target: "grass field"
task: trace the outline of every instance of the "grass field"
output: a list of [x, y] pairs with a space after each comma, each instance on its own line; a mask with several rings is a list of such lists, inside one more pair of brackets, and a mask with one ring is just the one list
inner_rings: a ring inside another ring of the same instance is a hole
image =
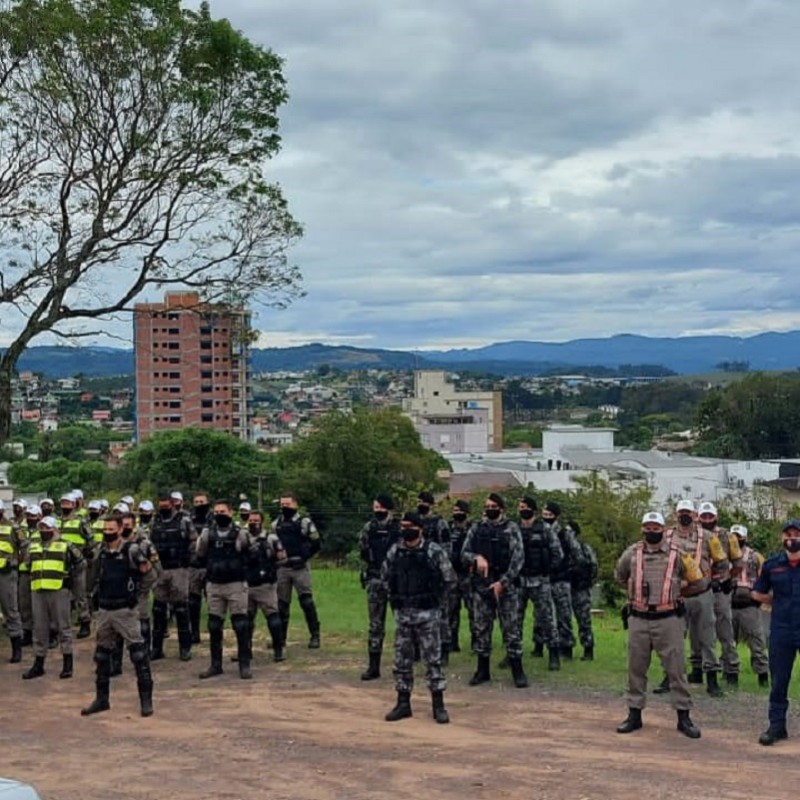
[[[323, 651], [329, 658], [328, 667], [361, 672], [366, 664], [367, 634], [368, 626], [365, 593], [360, 586], [357, 573], [349, 570], [315, 566], [313, 573], [314, 594], [322, 626]], [[560, 672], [548, 672], [546, 659], [530, 658], [532, 616], [529, 609], [526, 619], [523, 644], [525, 670], [536, 683], [546, 682], [556, 688], [583, 688], [620, 694], [625, 690], [626, 676], [627, 638], [617, 611], [610, 610], [595, 619], [595, 659], [592, 663], [580, 662], [581, 647], [575, 647], [575, 661], [563, 665]], [[292, 660], [319, 664], [318, 658], [310, 659], [304, 657], [307, 634], [301, 609], [294, 598], [293, 603], [289, 639], [293, 652]], [[455, 672], [466, 680], [474, 670], [475, 659], [469, 652], [469, 635], [466, 623], [466, 614], [462, 610], [461, 641], [462, 652], [451, 656], [449, 673]], [[765, 698], [767, 691], [759, 688], [749, 665], [749, 649], [740, 644], [739, 651], [742, 664], [739, 691], [753, 693]], [[493, 656], [493, 677], [502, 677], [505, 672], [495, 667], [504, 654], [499, 633], [499, 626], [495, 625]], [[390, 610], [387, 620], [387, 632], [383, 668], [389, 675], [393, 638], [393, 622]], [[652, 685], [661, 680], [662, 674], [658, 657], [654, 655], [650, 673]], [[263, 620], [259, 620], [257, 639], [262, 645], [267, 641]], [[796, 699], [800, 696], [796, 681], [790, 692], [790, 698]]]

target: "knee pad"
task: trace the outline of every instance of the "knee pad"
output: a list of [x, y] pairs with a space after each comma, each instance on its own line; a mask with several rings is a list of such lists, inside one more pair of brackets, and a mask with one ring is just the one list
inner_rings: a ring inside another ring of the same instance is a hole
[[107, 663], [111, 662], [113, 651], [105, 648], [96, 647], [94, 654], [94, 660], [98, 665]]
[[288, 619], [290, 610], [290, 603], [283, 601], [279, 600], [278, 603], [279, 614], [282, 619]]
[[144, 643], [137, 643], [129, 646], [129, 653], [131, 661], [135, 664], [142, 663], [147, 661], [147, 652]]
[[249, 633], [250, 629], [250, 622], [247, 615], [238, 614], [232, 616], [231, 621], [233, 629], [237, 634], [242, 633]]
[[299, 603], [302, 609], [306, 610], [315, 608], [312, 594], [304, 594], [299, 596]]
[[222, 617], [215, 615], [208, 615], [208, 629], [209, 633], [222, 633], [224, 626], [224, 620]]

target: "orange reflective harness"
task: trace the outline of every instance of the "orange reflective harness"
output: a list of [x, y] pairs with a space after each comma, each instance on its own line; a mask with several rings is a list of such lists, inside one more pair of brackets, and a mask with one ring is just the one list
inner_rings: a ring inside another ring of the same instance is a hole
[[645, 598], [644, 587], [644, 543], [639, 543], [636, 549], [633, 576], [633, 598], [631, 604], [631, 615], [648, 619], [657, 619], [671, 616], [676, 613], [676, 604], [672, 599], [672, 584], [679, 556], [679, 549], [670, 543], [669, 554], [663, 579], [661, 594], [658, 604], [648, 603], [649, 598]]

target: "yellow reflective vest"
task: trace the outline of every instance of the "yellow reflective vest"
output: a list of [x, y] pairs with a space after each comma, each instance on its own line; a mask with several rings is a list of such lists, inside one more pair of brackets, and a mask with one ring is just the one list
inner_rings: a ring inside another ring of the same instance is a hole
[[74, 516], [65, 520], [61, 520], [60, 529], [60, 539], [64, 542], [68, 542], [73, 544], [80, 548], [85, 547], [86, 541], [82, 532], [82, 520]]
[[64, 582], [68, 572], [67, 566], [68, 548], [68, 543], [64, 541], [54, 541], [45, 545], [41, 542], [33, 542], [29, 549], [31, 578], [31, 591], [57, 591], [63, 588]]
[[93, 535], [93, 542], [96, 544], [102, 544], [104, 540], [103, 538], [104, 530], [104, 522], [102, 518], [99, 518], [91, 522], [91, 527]]
[[[28, 542], [32, 543], [37, 541], [41, 542], [40, 532], [36, 529], [28, 529], [26, 532]], [[26, 560], [20, 558], [19, 569], [20, 572], [30, 572], [30, 567]]]
[[17, 560], [17, 550], [15, 542], [14, 527], [8, 522], [0, 521], [0, 570], [4, 570]]

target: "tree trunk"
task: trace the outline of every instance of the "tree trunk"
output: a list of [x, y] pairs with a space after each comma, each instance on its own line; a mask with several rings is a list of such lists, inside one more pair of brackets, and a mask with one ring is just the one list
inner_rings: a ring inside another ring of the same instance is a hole
[[0, 448], [6, 443], [10, 435], [11, 425], [11, 405], [12, 393], [11, 382], [12, 370], [10, 365], [2, 364], [0, 371]]

